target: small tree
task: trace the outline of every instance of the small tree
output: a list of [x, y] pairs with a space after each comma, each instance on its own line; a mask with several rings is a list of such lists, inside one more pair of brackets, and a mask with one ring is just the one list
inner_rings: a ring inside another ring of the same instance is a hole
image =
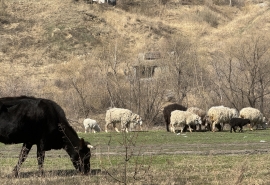
[[[120, 145], [123, 147], [123, 151], [122, 160], [119, 160], [115, 167], [107, 168], [105, 166], [105, 170], [109, 176], [117, 182], [123, 184], [127, 184], [145, 181], [147, 182], [148, 178], [147, 178], [150, 173], [150, 169], [152, 164], [153, 157], [151, 155], [146, 157], [149, 159], [147, 161], [143, 155], [142, 156], [143, 152], [141, 148], [136, 147], [136, 143], [139, 136], [138, 132], [129, 133], [123, 132], [121, 134], [121, 141], [119, 141]], [[108, 148], [110, 148], [111, 141], [112, 137], [111, 137], [108, 143]], [[130, 168], [130, 166], [134, 166], [134, 168]], [[110, 158], [107, 159], [111, 160]]]
[[188, 93], [190, 93], [194, 84], [194, 80], [196, 79], [194, 64], [197, 60], [196, 59], [196, 54], [194, 49], [192, 45], [189, 41], [185, 39], [180, 37], [181, 38], [172, 38], [167, 40], [164, 44], [165, 45], [164, 52], [164, 64], [168, 67], [168, 71], [166, 75], [166, 88], [172, 90], [175, 94], [175, 98], [177, 102], [182, 103], [187, 96]]
[[228, 48], [229, 57], [225, 57], [227, 53], [219, 54], [212, 63], [212, 66], [216, 72], [215, 81], [216, 86], [220, 89], [219, 96], [224, 96], [233, 106], [237, 108], [241, 108], [246, 106], [257, 107], [263, 112], [264, 110], [264, 103], [266, 98], [269, 98], [270, 93], [270, 89], [268, 87], [270, 83], [270, 77], [269, 73], [270, 67], [270, 52], [268, 44], [269, 40], [265, 38], [259, 37], [254, 38], [237, 40], [237, 44], [235, 43], [231, 44]]

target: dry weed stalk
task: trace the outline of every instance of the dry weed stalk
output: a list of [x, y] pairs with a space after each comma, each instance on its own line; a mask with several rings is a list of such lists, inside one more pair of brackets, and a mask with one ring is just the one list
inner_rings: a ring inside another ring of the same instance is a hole
[[[150, 169], [152, 164], [153, 158], [152, 156], [148, 156], [150, 157], [150, 162], [149, 160], [147, 165], [146, 161], [142, 153], [142, 147], [140, 147], [136, 154], [135, 152], [136, 146], [136, 142], [138, 137], [138, 133], [136, 132], [130, 133], [122, 132], [122, 139], [120, 143], [121, 145], [124, 149], [123, 155], [124, 155], [123, 163], [120, 161], [118, 165], [109, 169], [105, 169], [106, 174], [113, 179], [118, 183], [125, 184], [131, 183], [141, 182], [142, 180], [147, 181], [147, 176], [149, 172], [150, 174]], [[131, 162], [132, 157], [134, 160], [135, 165], [133, 169], [132, 173], [130, 173], [128, 168]], [[110, 136], [110, 139], [108, 143], [108, 157], [110, 164], [111, 166], [112, 164], [109, 154], [112, 136]], [[123, 170], [124, 171], [120, 171], [116, 169], [118, 168], [119, 170], [120, 164], [123, 164]], [[116, 173], [120, 173], [118, 172], [123, 173], [123, 177], [117, 177], [119, 176], [114, 174]], [[141, 158], [143, 158], [142, 162]]]

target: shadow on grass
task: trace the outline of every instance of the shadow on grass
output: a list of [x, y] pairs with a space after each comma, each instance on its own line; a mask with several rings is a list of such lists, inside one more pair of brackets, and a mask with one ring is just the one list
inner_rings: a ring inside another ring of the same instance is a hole
[[[75, 170], [69, 169], [71, 170], [50, 170], [43, 172], [46, 174], [43, 176], [41, 176], [39, 172], [39, 171], [24, 172], [20, 172], [19, 177], [20, 178], [25, 178], [42, 177], [54, 177], [52, 176], [63, 177], [80, 176], [98, 175], [105, 175], [106, 173], [101, 171], [101, 169], [92, 169], [90, 173], [84, 175], [80, 173]], [[14, 178], [13, 174], [9, 174], [5, 176], [8, 178]]]

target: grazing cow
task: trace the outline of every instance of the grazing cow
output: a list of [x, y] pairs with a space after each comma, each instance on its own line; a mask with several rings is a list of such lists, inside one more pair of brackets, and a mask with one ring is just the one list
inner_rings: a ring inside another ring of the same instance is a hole
[[175, 103], [168, 105], [164, 107], [163, 111], [163, 115], [165, 120], [166, 126], [167, 131], [170, 132], [170, 122], [171, 112], [175, 110], [179, 110], [186, 111], [187, 109], [187, 108], [179, 104]]
[[90, 148], [93, 147], [82, 139], [80, 139], [75, 131], [69, 124], [62, 108], [56, 103], [51, 100], [31, 97], [22, 96], [20, 97], [12, 97], [0, 98], [0, 142], [7, 144], [12, 144], [23, 143], [18, 162], [13, 171], [15, 177], [18, 177], [20, 168], [27, 156], [33, 145], [37, 145], [37, 157], [39, 169], [42, 175], [44, 174], [43, 169], [43, 164], [45, 155], [45, 151], [48, 151], [52, 149], [64, 149], [68, 154], [76, 170], [85, 174], [90, 171], [90, 155], [91, 157]]
[[232, 118], [229, 123], [231, 127], [230, 130], [231, 134], [232, 132], [232, 128], [234, 131], [235, 133], [236, 131], [236, 129], [239, 125], [240, 129], [239, 132], [243, 132], [243, 126], [244, 126], [251, 123], [249, 119], [237, 118]]

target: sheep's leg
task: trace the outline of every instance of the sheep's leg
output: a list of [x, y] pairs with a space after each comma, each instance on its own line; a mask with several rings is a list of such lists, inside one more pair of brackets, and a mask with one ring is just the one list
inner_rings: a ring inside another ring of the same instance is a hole
[[200, 123], [199, 125], [199, 131], [201, 131], [202, 130], [201, 125]]
[[180, 134], [182, 134], [184, 129], [184, 127], [181, 127], [180, 132]]
[[86, 126], [85, 128], [85, 132], [86, 134], [89, 130], [89, 126]]
[[238, 126], [233, 126], [234, 133], [235, 131], [236, 133], [237, 127]]
[[105, 127], [105, 131], [107, 134], [108, 130], [108, 124], [106, 122]]
[[253, 124], [251, 122], [249, 125], [249, 128], [252, 132], [253, 130]]
[[170, 124], [171, 130], [171, 132], [175, 133], [175, 129], [173, 124]]
[[192, 130], [190, 126], [191, 125], [188, 125], [190, 133], [191, 131], [192, 133]]
[[128, 133], [128, 129], [130, 129], [130, 123], [126, 123], [124, 127], [125, 132]]
[[215, 128], [216, 122], [213, 122], [212, 125], [212, 132], [215, 132]]
[[119, 132], [118, 128], [116, 127], [116, 123], [114, 123], [113, 126], [116, 132]]
[[239, 126], [240, 128], [239, 132], [243, 132], [243, 127], [241, 126]]

